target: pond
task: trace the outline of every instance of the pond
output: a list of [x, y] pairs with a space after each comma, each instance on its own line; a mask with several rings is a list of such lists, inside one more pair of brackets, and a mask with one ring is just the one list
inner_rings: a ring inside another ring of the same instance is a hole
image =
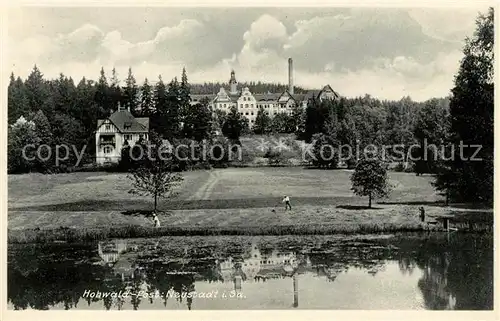
[[122, 239], [80, 244], [8, 244], [8, 308], [17, 310], [30, 309], [150, 310], [157, 309], [399, 309], [460, 310], [491, 310], [493, 306], [493, 235], [449, 233], [341, 236], [269, 236], [165, 237], [153, 239]]

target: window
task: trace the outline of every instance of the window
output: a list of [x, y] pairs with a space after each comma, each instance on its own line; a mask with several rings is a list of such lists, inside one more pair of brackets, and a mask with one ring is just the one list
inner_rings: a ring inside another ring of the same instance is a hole
[[245, 113], [241, 112], [239, 113], [242, 115]]
[[255, 107], [254, 106], [254, 104], [250, 104], [251, 108]]
[[110, 124], [106, 124], [105, 127], [105, 128], [107, 131], [111, 130], [111, 125]]
[[245, 104], [245, 108], [248, 108], [248, 104]]
[[254, 112], [251, 112], [252, 117], [254, 114]]
[[124, 125], [124, 129], [130, 129], [132, 125], [132, 123], [130, 122], [125, 122]]
[[144, 139], [144, 135], [140, 134], [139, 136], [139, 140], [143, 140]]
[[124, 138], [126, 141], [131, 141], [132, 139], [132, 135], [130, 134], [126, 134], [125, 133]]
[[104, 152], [104, 154], [110, 154], [112, 149], [111, 148], [110, 146], [105, 146], [103, 150]]
[[247, 113], [246, 111], [245, 115], [249, 115], [248, 111]]
[[269, 112], [266, 112], [266, 115], [269, 116]]

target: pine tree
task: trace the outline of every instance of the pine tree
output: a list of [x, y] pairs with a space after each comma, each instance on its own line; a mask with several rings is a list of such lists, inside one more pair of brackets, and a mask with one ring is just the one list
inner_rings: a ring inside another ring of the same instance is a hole
[[131, 67], [130, 69], [129, 67], [128, 74], [126, 81], [126, 86], [124, 89], [124, 103], [127, 108], [130, 108], [130, 112], [135, 116], [138, 115], [138, 107], [139, 103], [138, 96], [138, 89], [135, 78], [133, 75]]
[[154, 116], [150, 118], [151, 124], [151, 129], [158, 133], [160, 136], [165, 137], [166, 131], [168, 112], [167, 90], [161, 76], [159, 76], [159, 80], [156, 84], [154, 88], [154, 95], [153, 99], [154, 103]]
[[185, 68], [183, 68], [182, 72], [181, 83], [179, 89], [180, 117], [180, 121], [184, 123], [184, 118], [186, 114], [187, 110], [189, 110], [190, 106], [191, 99], [190, 96], [190, 85], [189, 85], [187, 76]]
[[105, 110], [94, 101], [95, 94], [97, 89], [92, 82], [83, 77], [77, 86], [77, 91], [75, 107], [70, 115], [80, 121], [84, 127], [86, 132], [85, 137], [90, 137], [93, 133], [96, 128], [97, 124], [97, 119], [105, 117]]
[[180, 87], [176, 77], [170, 83], [168, 87], [167, 96], [167, 110], [166, 119], [164, 132], [167, 139], [171, 139], [175, 137], [180, 137], [181, 119], [181, 100]]
[[223, 134], [229, 139], [239, 144], [239, 139], [245, 129], [248, 125], [248, 120], [242, 116], [240, 114], [235, 106], [233, 106], [227, 116], [224, 124], [222, 130]]
[[212, 117], [211, 112], [208, 106], [208, 101], [203, 101], [195, 105], [189, 106], [185, 117], [185, 121], [183, 129], [183, 133], [185, 138], [192, 139], [197, 141], [201, 141], [205, 139], [209, 139], [212, 134]]
[[121, 87], [120, 86], [120, 82], [115, 68], [113, 68], [112, 71], [112, 76], [110, 80], [110, 84], [109, 93], [110, 98], [109, 98], [111, 106], [110, 108], [114, 110], [118, 109], [118, 104], [124, 105], [124, 99]]
[[29, 104], [28, 100], [26, 96], [25, 87], [23, 82], [19, 76], [16, 80], [13, 73], [10, 75], [10, 80], [8, 88], [8, 123], [11, 124], [15, 122], [20, 116], [29, 114]]
[[50, 146], [52, 145], [53, 141], [53, 139], [51, 127], [49, 121], [41, 109], [35, 115], [32, 120], [35, 125], [35, 130], [37, 135], [40, 139], [40, 143], [42, 144], [46, 144]]
[[50, 95], [48, 86], [47, 82], [43, 79], [43, 75], [36, 65], [35, 65], [32, 71], [25, 82], [26, 95], [28, 102], [29, 107], [29, 111], [35, 111], [43, 108], [46, 115], [53, 115], [53, 106], [47, 103]]
[[76, 99], [75, 98], [77, 94], [75, 85], [72, 79], [66, 78], [61, 72], [59, 78], [59, 79], [50, 82], [51, 92], [51, 101], [54, 106], [54, 112], [67, 114], [71, 112], [74, 108]]
[[141, 88], [141, 114], [144, 116], [149, 116], [153, 113], [154, 107], [154, 96], [153, 89], [149, 83], [147, 78], [145, 78], [143, 86]]
[[267, 115], [262, 107], [260, 107], [258, 112], [257, 113], [253, 130], [256, 134], [264, 134], [269, 132], [271, 121], [270, 117]]
[[109, 116], [111, 109], [115, 108], [111, 104], [109, 92], [109, 88], [107, 80], [104, 69], [102, 68], [101, 68], [99, 80], [98, 80], [95, 93], [94, 100], [99, 107], [102, 108]]

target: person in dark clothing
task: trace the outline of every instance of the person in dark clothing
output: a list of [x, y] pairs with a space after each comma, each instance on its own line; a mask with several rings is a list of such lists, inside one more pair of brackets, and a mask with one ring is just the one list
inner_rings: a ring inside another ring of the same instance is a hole
[[419, 208], [420, 212], [420, 218], [421, 222], [424, 222], [425, 220], [425, 211], [424, 207], [421, 207]]

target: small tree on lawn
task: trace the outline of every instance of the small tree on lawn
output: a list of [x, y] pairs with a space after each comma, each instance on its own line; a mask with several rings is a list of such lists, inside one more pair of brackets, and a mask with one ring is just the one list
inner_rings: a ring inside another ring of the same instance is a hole
[[179, 184], [183, 179], [179, 173], [173, 172], [174, 165], [173, 156], [169, 150], [167, 145], [162, 144], [162, 140], [152, 132], [151, 137], [151, 141], [142, 144], [143, 150], [143, 157], [138, 162], [138, 166], [131, 171], [129, 177], [132, 181], [132, 188], [128, 193], [146, 196], [152, 196], [154, 200], [154, 211], [157, 211], [158, 198], [172, 196], [172, 189]]
[[389, 194], [390, 190], [387, 180], [387, 171], [382, 161], [376, 158], [366, 158], [359, 160], [354, 172], [351, 177], [352, 186], [351, 190], [353, 190], [356, 195], [369, 197], [369, 208], [371, 208], [372, 198], [377, 197], [384, 197]]

